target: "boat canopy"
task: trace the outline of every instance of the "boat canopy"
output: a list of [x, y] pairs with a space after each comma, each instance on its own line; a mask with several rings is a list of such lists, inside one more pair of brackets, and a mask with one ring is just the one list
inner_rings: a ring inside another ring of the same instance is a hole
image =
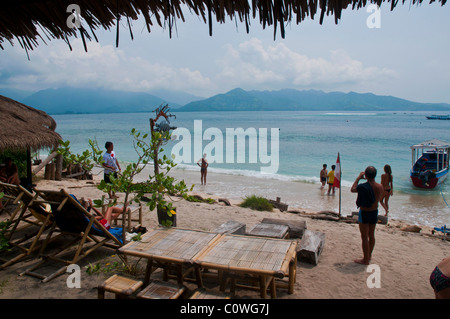
[[426, 141], [419, 144], [413, 145], [409, 148], [414, 149], [446, 149], [450, 148], [450, 143], [441, 140], [435, 139], [431, 139], [433, 140]]

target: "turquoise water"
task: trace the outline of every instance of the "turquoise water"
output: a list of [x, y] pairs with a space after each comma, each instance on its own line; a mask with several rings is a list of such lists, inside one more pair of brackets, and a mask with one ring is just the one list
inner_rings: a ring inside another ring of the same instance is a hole
[[[274, 180], [319, 185], [319, 172], [325, 162], [329, 168], [335, 163], [339, 151], [342, 171], [342, 186], [350, 187], [358, 173], [371, 164], [379, 170], [377, 178], [378, 182], [385, 164], [391, 165], [393, 171], [395, 195], [402, 196], [402, 209], [407, 201], [411, 203], [409, 209], [416, 214], [431, 205], [437, 216], [432, 217], [434, 224], [450, 224], [450, 211], [443, 199], [450, 200], [450, 180], [446, 181], [441, 187], [431, 191], [414, 188], [410, 180], [411, 154], [410, 145], [437, 138], [449, 142], [450, 121], [432, 121], [425, 118], [430, 112], [216, 112], [212, 113], [196, 112], [173, 112], [177, 117], [170, 119], [171, 125], [189, 130], [190, 134], [191, 155], [186, 163], [182, 163], [178, 166], [187, 170], [196, 169], [195, 163], [213, 141], [222, 148], [208, 155], [210, 162], [210, 171], [222, 174], [270, 178]], [[129, 114], [101, 114], [57, 115], [53, 116], [57, 123], [57, 131], [65, 140], [71, 140], [71, 151], [78, 152], [88, 148], [88, 139], [96, 139], [102, 149], [106, 141], [113, 141], [119, 160], [132, 163], [136, 158], [130, 133], [132, 128], [149, 133], [149, 118], [154, 117], [154, 113], [131, 113]], [[250, 163], [250, 139], [247, 140], [244, 163], [237, 163], [237, 146], [234, 142], [235, 156], [231, 162], [226, 161], [226, 128], [233, 129], [242, 128], [248, 132], [253, 129], [260, 138], [259, 129], [268, 129], [268, 151], [267, 155], [271, 155], [272, 143], [278, 142], [279, 150], [278, 154], [279, 164], [276, 172], [267, 174], [261, 173], [261, 168], [270, 165], [261, 161], [263, 150], [256, 148], [253, 153], [257, 152], [256, 163]], [[222, 134], [223, 143], [219, 143], [215, 135], [213, 140], [208, 140], [200, 134], [201, 148], [194, 156], [194, 123], [201, 120], [201, 134], [211, 129]], [[170, 154], [172, 150], [188, 140], [172, 140], [164, 146], [166, 154]], [[271, 128], [278, 130], [279, 139], [271, 142]], [[214, 157], [223, 159], [218, 162], [211, 161]], [[185, 155], [186, 147], [181, 155]]]

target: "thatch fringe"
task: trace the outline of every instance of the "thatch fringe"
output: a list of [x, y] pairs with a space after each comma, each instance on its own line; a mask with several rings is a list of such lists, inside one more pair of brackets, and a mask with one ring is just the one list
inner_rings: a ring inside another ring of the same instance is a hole
[[53, 118], [46, 113], [28, 106], [6, 97], [0, 95], [0, 152], [6, 150], [26, 150], [29, 148], [34, 151], [44, 148], [50, 149], [58, 146], [61, 139], [60, 135], [55, 132], [56, 124]]
[[[248, 33], [251, 17], [256, 18], [259, 13], [259, 20], [263, 27], [274, 25], [274, 37], [279, 24], [281, 37], [285, 38], [285, 24], [295, 20], [298, 25], [308, 16], [313, 19], [320, 10], [320, 21], [321, 25], [325, 16], [333, 15], [337, 24], [341, 16], [342, 10], [347, 8], [358, 9], [365, 7], [369, 2], [380, 6], [384, 2], [389, 3], [392, 11], [400, 0], [247, 0], [101, 0], [80, 0], [75, 3], [79, 5], [83, 28], [79, 31], [86, 49], [86, 39], [91, 41], [91, 36], [86, 30], [90, 30], [96, 41], [95, 29], [103, 28], [107, 31], [116, 26], [117, 30], [116, 41], [118, 46], [119, 38], [118, 24], [122, 17], [127, 19], [131, 37], [133, 38], [130, 19], [137, 20], [140, 14], [144, 17], [148, 32], [151, 32], [154, 18], [160, 27], [168, 26], [170, 38], [172, 34], [172, 28], [176, 26], [176, 19], [184, 20], [184, 9], [202, 18], [204, 22], [208, 24], [210, 36], [212, 35], [213, 23], [213, 14], [219, 23], [225, 23], [227, 15], [231, 20], [235, 18], [244, 23]], [[73, 0], [14, 0], [14, 1], [0, 1], [0, 48], [4, 49], [2, 43], [8, 40], [12, 45], [15, 37], [25, 50], [31, 50], [39, 45], [38, 38], [43, 39], [42, 34], [48, 39], [63, 39], [68, 43], [68, 37], [78, 36], [77, 28], [68, 27], [67, 22], [71, 13], [66, 10]], [[412, 5], [421, 4], [424, 0], [409, 0]], [[443, 6], [447, 0], [438, 0]]]

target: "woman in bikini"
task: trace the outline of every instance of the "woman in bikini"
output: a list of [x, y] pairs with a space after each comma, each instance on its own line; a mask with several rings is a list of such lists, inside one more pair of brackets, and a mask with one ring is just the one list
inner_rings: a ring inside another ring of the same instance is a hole
[[442, 260], [434, 269], [430, 276], [430, 283], [435, 293], [435, 299], [450, 299], [450, 256]]
[[[206, 152], [203, 156], [197, 163], [201, 168], [201, 182], [202, 186], [203, 184], [207, 185], [206, 184], [207, 168], [209, 164], [208, 163], [206, 159]], [[200, 163], [201, 161], [201, 165]]]
[[382, 174], [381, 179], [381, 184], [382, 184], [385, 191], [382, 200], [380, 201], [380, 205], [386, 210], [385, 216], [387, 216], [389, 212], [389, 207], [388, 203], [389, 199], [393, 194], [393, 183], [392, 170], [390, 166], [391, 165], [385, 165], [384, 168], [384, 174]]

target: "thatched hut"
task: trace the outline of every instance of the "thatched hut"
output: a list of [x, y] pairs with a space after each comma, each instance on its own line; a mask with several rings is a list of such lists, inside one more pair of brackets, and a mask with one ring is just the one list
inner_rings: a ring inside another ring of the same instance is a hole
[[7, 150], [12, 151], [18, 151], [20, 150], [27, 151], [27, 178], [28, 184], [31, 184], [31, 152], [45, 148], [52, 149], [58, 146], [61, 139], [60, 135], [55, 132], [56, 124], [53, 118], [46, 113], [23, 104], [4, 96], [0, 95], [0, 153]]
[[[119, 43], [119, 20], [128, 25], [133, 38], [130, 20], [137, 20], [141, 14], [144, 18], [149, 33], [155, 21], [160, 27], [169, 27], [169, 36], [178, 19], [184, 20], [185, 11], [196, 15], [209, 25], [210, 36], [212, 33], [213, 15], [218, 23], [226, 22], [227, 17], [244, 22], [249, 33], [250, 20], [258, 18], [263, 27], [274, 25], [274, 36], [277, 34], [277, 25], [283, 38], [285, 34], [284, 25], [294, 21], [298, 24], [308, 17], [314, 19], [318, 14], [320, 24], [326, 15], [333, 15], [336, 23], [340, 20], [342, 9], [359, 9], [364, 7], [369, 3], [380, 5], [387, 2], [392, 11], [398, 3], [404, 4], [406, 0], [291, 0], [138, 0], [43, 0], [39, 1], [16, 0], [14, 1], [0, 1], [0, 48], [5, 41], [12, 42], [15, 38], [24, 49], [28, 50], [38, 46], [38, 40], [62, 39], [67, 42], [70, 48], [69, 37], [74, 36], [80, 36], [86, 48], [86, 39], [97, 38], [94, 31], [102, 27], [106, 30], [116, 28], [116, 42]], [[424, 0], [409, 0], [409, 5], [421, 4]], [[446, 0], [437, 0], [442, 5], [446, 4]]]

